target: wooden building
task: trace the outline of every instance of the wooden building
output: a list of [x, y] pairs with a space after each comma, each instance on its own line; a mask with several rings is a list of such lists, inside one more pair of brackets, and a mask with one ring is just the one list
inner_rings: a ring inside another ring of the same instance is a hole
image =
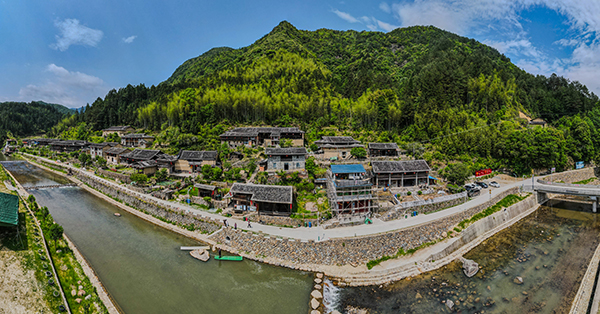
[[152, 150], [136, 149], [131, 152], [120, 156], [121, 162], [130, 165], [142, 161], [156, 160], [160, 157], [166, 154], [158, 150]]
[[215, 166], [217, 162], [218, 156], [218, 151], [199, 151], [181, 150], [178, 155], [177, 161], [175, 164], [175, 172], [200, 172], [203, 165]]
[[240, 128], [235, 128], [220, 135], [221, 143], [227, 143], [230, 147], [247, 146], [247, 147], [262, 146], [266, 147], [279, 145], [281, 139], [291, 140], [292, 146], [304, 146], [304, 132], [296, 127], [289, 127], [285, 128], [275, 127], [242, 127]]
[[102, 137], [106, 137], [111, 134], [115, 133], [120, 137], [121, 137], [126, 134], [131, 133], [135, 131], [131, 126], [113, 126], [102, 130]]
[[249, 210], [256, 210], [258, 214], [277, 215], [289, 215], [292, 213], [293, 199], [293, 186], [278, 186], [266, 185], [250, 184], [234, 183], [226, 197], [231, 197], [230, 206], [234, 206], [238, 211], [241, 208]]
[[368, 149], [369, 157], [373, 158], [378, 157], [399, 157], [399, 146], [395, 143], [368, 143]]
[[131, 152], [131, 150], [126, 148], [120, 147], [114, 147], [105, 151], [105, 157], [107, 161], [107, 164], [112, 164], [116, 165], [121, 163], [121, 156], [127, 154]]
[[379, 187], [400, 187], [420, 185], [429, 185], [429, 174], [431, 170], [426, 161], [424, 160], [412, 160], [408, 161], [372, 161], [371, 163], [373, 170], [374, 179], [373, 183]]
[[140, 173], [147, 175], [148, 177], [154, 175], [158, 169], [159, 166], [157, 161], [155, 160], [150, 160], [146, 161], [139, 161], [132, 164], [131, 163], [131, 167], [135, 169]]
[[79, 151], [83, 149], [86, 149], [91, 144], [86, 141], [74, 140], [57, 140], [59, 141], [54, 141], [50, 143], [50, 150], [58, 152], [70, 152]]
[[115, 147], [120, 148], [122, 144], [111, 142], [107, 142], [103, 143], [93, 143], [89, 145], [90, 152], [90, 156], [94, 159], [97, 157], [101, 157], [106, 159], [106, 151], [107, 151], [111, 148]]
[[199, 197], [209, 197], [214, 198], [216, 193], [217, 187], [212, 185], [202, 184], [194, 184], [194, 187], [197, 188]]
[[144, 134], [136, 133], [134, 134], [128, 134], [121, 136], [121, 142], [122, 146], [127, 147], [134, 147], [147, 148], [151, 146], [153, 141], [154, 141], [154, 137]]
[[359, 164], [351, 164], [349, 165], [331, 165], [331, 170], [328, 171], [327, 182], [328, 196], [332, 212], [337, 216], [344, 215], [352, 215], [359, 214], [364, 215], [370, 213], [377, 205], [372, 192], [372, 183], [368, 174], [363, 166]]
[[303, 171], [305, 168], [305, 159], [307, 152], [304, 147], [292, 147], [288, 148], [266, 148], [265, 153], [267, 157], [267, 171], [271, 171], [274, 172], [283, 170], [284, 171]]
[[351, 153], [352, 148], [359, 147], [364, 148], [364, 145], [361, 145], [360, 142], [348, 136], [323, 136], [322, 139], [314, 142], [316, 144], [320, 147], [323, 152], [323, 158], [328, 159], [336, 158], [339, 159], [346, 159], [351, 157], [350, 151]]

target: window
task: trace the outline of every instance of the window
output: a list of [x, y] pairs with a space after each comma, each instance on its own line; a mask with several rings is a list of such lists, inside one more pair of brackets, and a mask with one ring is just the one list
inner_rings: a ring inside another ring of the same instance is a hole
[[276, 168], [276, 163], [274, 161], [273, 166], [273, 168]]
[[298, 163], [296, 163], [296, 168], [300, 168], [300, 164]]

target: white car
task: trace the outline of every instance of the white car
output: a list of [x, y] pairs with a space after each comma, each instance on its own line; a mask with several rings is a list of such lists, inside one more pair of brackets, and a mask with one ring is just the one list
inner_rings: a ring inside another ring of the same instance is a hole
[[496, 187], [494, 188], [499, 188], [500, 186], [500, 184], [495, 181], [493, 181], [489, 183], [489, 186]]

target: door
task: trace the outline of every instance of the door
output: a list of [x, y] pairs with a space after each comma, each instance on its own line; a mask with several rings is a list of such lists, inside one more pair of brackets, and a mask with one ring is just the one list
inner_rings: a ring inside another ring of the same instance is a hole
[[289, 170], [289, 164], [288, 163], [284, 163], [284, 169], [285, 171]]

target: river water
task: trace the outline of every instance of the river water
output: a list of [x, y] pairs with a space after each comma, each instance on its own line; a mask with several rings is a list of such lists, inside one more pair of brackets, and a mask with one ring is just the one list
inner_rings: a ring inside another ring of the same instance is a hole
[[[464, 256], [477, 262], [482, 267], [478, 274], [468, 279], [463, 273], [460, 263], [454, 262], [443, 268], [409, 279], [402, 280], [388, 285], [340, 289], [337, 293], [337, 309], [341, 311], [349, 307], [368, 309], [370, 314], [381, 313], [450, 313], [444, 302], [451, 299], [455, 304], [454, 311], [461, 313], [568, 313], [573, 299], [578, 289], [589, 262], [599, 242], [600, 222], [596, 214], [591, 213], [591, 205], [573, 202], [553, 201], [527, 217], [490, 238]], [[516, 283], [518, 276], [524, 280], [522, 284]]]
[[[55, 220], [63, 226], [66, 233], [89, 262], [108, 291], [126, 314], [143, 313], [307, 313], [313, 278], [311, 274], [268, 265], [248, 260], [241, 262], [220, 262], [212, 259], [205, 263], [192, 258], [188, 252], [179, 250], [179, 246], [193, 246], [202, 244], [156, 226], [136, 217], [77, 187], [30, 190], [41, 206], [47, 206]], [[66, 179], [26, 163], [12, 161], [3, 164], [23, 186], [36, 186], [67, 183]], [[113, 213], [120, 213], [122, 217], [116, 217]]]

